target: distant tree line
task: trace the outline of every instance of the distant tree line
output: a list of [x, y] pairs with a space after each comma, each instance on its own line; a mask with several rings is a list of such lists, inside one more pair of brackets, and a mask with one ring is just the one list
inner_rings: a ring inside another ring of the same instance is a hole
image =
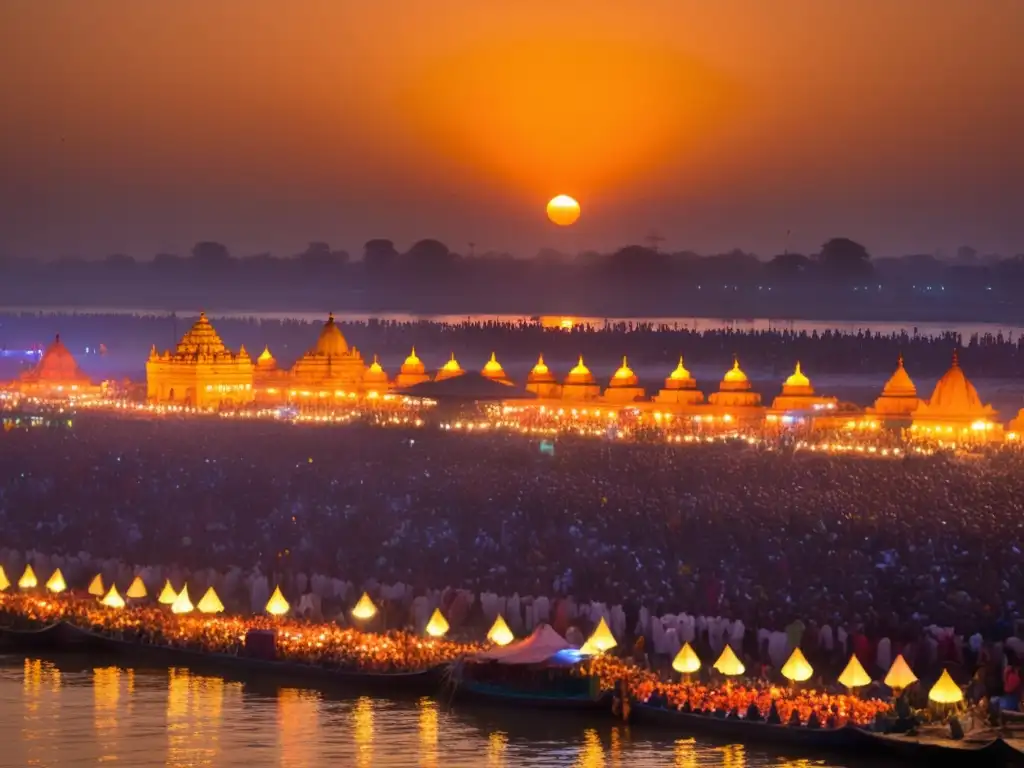
[[126, 291], [139, 300], [177, 302], [193, 299], [206, 304], [245, 295], [255, 307], [288, 295], [296, 305], [305, 300], [336, 307], [406, 309], [413, 311], [511, 312], [548, 311], [602, 313], [680, 312], [684, 309], [721, 316], [753, 316], [758, 313], [788, 316], [795, 297], [808, 306], [819, 303], [823, 310], [842, 308], [844, 302], [872, 303], [889, 315], [910, 301], [939, 298], [961, 302], [952, 309], [983, 319], [969, 309], [974, 302], [987, 311], [1004, 304], [1007, 312], [1024, 315], [1024, 304], [1016, 299], [1024, 285], [1024, 253], [1008, 258], [981, 255], [965, 245], [952, 258], [940, 259], [928, 253], [873, 259], [864, 245], [843, 236], [827, 240], [815, 254], [785, 252], [766, 259], [738, 250], [711, 256], [630, 244], [610, 253], [585, 252], [571, 255], [545, 249], [529, 260], [495, 252], [459, 253], [437, 239], [423, 239], [402, 252], [388, 239], [369, 240], [357, 258], [324, 242], [311, 242], [303, 252], [286, 257], [263, 253], [236, 257], [222, 242], [197, 242], [189, 255], [158, 253], [149, 261], [118, 253], [99, 260], [68, 258], [45, 262], [9, 258], [0, 260], [0, 302], [29, 302], [28, 291], [45, 302], [124, 301]]

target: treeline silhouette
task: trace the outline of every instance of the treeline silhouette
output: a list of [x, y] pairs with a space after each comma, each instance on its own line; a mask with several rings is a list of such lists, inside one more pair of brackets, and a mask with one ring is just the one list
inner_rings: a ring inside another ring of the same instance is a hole
[[162, 253], [146, 261], [122, 253], [91, 261], [69, 257], [48, 263], [17, 259], [0, 260], [0, 301], [9, 304], [144, 306], [148, 308], [217, 307], [224, 309], [335, 309], [459, 314], [466, 313], [713, 316], [854, 319], [963, 319], [1016, 321], [1024, 316], [1024, 305], [1015, 299], [1024, 285], [1024, 253], [1008, 258], [979, 255], [973, 248], [961, 247], [953, 260], [941, 260], [926, 253], [874, 260], [863, 245], [847, 238], [832, 238], [816, 254], [782, 253], [768, 259], [740, 251], [711, 255], [663, 250], [630, 244], [611, 253], [584, 252], [573, 256], [546, 249], [530, 260], [499, 253], [458, 253], [439, 240], [425, 239], [400, 252], [390, 239], [370, 239], [356, 258], [323, 242], [313, 242], [301, 253], [286, 258], [263, 253], [236, 258], [221, 242], [197, 242], [189, 256]]

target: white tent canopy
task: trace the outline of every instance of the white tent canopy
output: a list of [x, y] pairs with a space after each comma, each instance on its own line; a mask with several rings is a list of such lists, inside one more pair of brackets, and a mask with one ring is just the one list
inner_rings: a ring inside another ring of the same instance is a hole
[[539, 664], [548, 660], [560, 651], [572, 648], [571, 644], [547, 624], [542, 624], [528, 637], [522, 640], [516, 641], [506, 646], [493, 648], [476, 655], [472, 660], [481, 661], [494, 661], [502, 664], [521, 665]]

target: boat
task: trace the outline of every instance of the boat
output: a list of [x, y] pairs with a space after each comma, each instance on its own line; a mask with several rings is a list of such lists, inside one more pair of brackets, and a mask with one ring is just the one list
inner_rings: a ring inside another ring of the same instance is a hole
[[[141, 663], [172, 666], [176, 665], [212, 671], [230, 671], [242, 674], [257, 674], [290, 680], [301, 679], [322, 684], [336, 684], [363, 689], [393, 692], [402, 691], [429, 694], [439, 690], [449, 665], [444, 664], [407, 672], [369, 672], [326, 665], [306, 663], [177, 647], [106, 635], [66, 622], [37, 630], [6, 631], [11, 643], [10, 651], [24, 652], [85, 651], [92, 653], [106, 653]], [[6, 637], [0, 633], [0, 643]]]
[[748, 721], [742, 718], [731, 718], [682, 711], [636, 702], [631, 707], [631, 723], [667, 728], [689, 735], [704, 735], [742, 742], [771, 744], [815, 752], [871, 754], [876, 757], [908, 761], [923, 765], [1024, 766], [1024, 754], [994, 731], [986, 731], [976, 736], [955, 740], [947, 737], [948, 729], [920, 729], [916, 735], [885, 734], [850, 725], [837, 728], [813, 728]]
[[447, 682], [452, 699], [525, 709], [556, 710], [611, 715], [611, 693], [600, 690], [597, 678], [580, 674], [580, 665], [587, 659], [547, 624], [542, 624], [527, 638], [464, 658], [453, 666]]

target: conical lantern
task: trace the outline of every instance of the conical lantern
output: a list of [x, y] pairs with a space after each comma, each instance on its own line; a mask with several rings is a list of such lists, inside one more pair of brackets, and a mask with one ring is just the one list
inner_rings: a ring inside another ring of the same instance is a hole
[[162, 605], [168, 605], [173, 606], [178, 597], [168, 578], [157, 599], [158, 603]]
[[781, 670], [781, 674], [787, 679], [793, 682], [803, 682], [811, 678], [813, 674], [813, 669], [804, 656], [799, 648], [795, 648], [793, 652]]
[[102, 575], [98, 573], [91, 581], [87, 590], [89, 595], [101, 598], [106, 594], [106, 589], [103, 583]]
[[367, 593], [365, 591], [351, 612], [351, 615], [355, 618], [364, 621], [371, 619], [377, 614], [377, 609]]
[[599, 653], [603, 653], [617, 646], [617, 642], [610, 630], [603, 616], [597, 626], [587, 641], [588, 645]]
[[745, 674], [745, 667], [736, 655], [730, 646], [726, 645], [718, 659], [712, 667], [720, 673], [727, 676], [739, 676]]
[[487, 640], [500, 647], [507, 645], [515, 639], [513, 634], [503, 617], [499, 613], [487, 635]]
[[20, 589], [32, 589], [38, 586], [38, 580], [31, 565], [26, 565], [25, 569], [21, 577], [19, 578], [18, 585]]
[[442, 637], [449, 631], [449, 625], [439, 608], [436, 607], [425, 628], [425, 632], [432, 637]]
[[839, 683], [850, 689], [861, 687], [868, 685], [872, 682], [871, 678], [864, 669], [858, 658], [854, 653], [838, 680]]
[[210, 586], [196, 607], [200, 613], [209, 614], [215, 614], [225, 611], [224, 607], [213, 587]]
[[930, 690], [928, 696], [929, 700], [936, 703], [945, 704], [955, 704], [963, 701], [964, 697], [960, 688], [953, 680], [949, 674], [948, 670], [944, 670], [936, 683]]
[[133, 599], [141, 599], [146, 597], [148, 593], [145, 585], [140, 576], [136, 576], [130, 585], [126, 593], [126, 597]]
[[701, 663], [699, 658], [687, 641], [673, 659], [672, 668], [679, 673], [689, 675], [697, 672], [701, 668]]
[[120, 609], [124, 608], [126, 604], [125, 601], [117, 591], [116, 585], [112, 584], [108, 592], [100, 601], [103, 605], [111, 608]]
[[0, 592], [4, 591], [10, 587], [10, 583], [5, 571], [2, 565], [0, 565]]
[[900, 690], [908, 687], [918, 680], [901, 654], [896, 657], [884, 679], [885, 685], [895, 690]]
[[57, 567], [46, 583], [46, 588], [50, 593], [59, 594], [67, 589], [66, 583], [60, 568]]
[[274, 591], [265, 607], [266, 612], [273, 616], [282, 616], [288, 613], [291, 607], [282, 594], [279, 586], [276, 586]]
[[190, 613], [195, 609], [189, 598], [187, 584], [184, 584], [182, 590], [176, 597], [171, 607], [172, 613], [179, 614], [185, 614]]

